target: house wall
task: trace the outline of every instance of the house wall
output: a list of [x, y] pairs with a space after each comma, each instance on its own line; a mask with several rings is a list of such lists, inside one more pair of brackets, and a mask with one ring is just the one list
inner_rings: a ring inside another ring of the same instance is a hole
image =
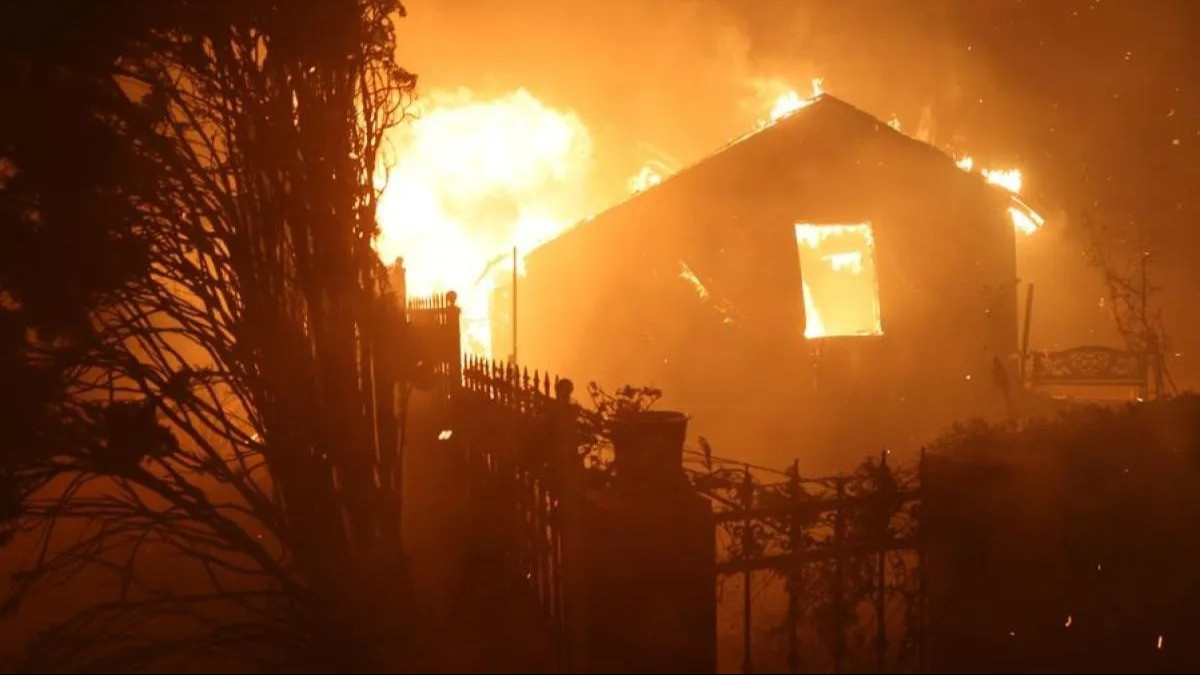
[[[871, 137], [859, 143], [832, 143], [820, 138], [791, 137], [796, 162], [762, 147], [741, 151], [735, 162], [716, 157], [704, 171], [672, 179], [557, 240], [528, 257], [526, 277], [520, 281], [520, 353], [521, 361], [596, 380], [607, 386], [654, 384], [667, 391], [663, 404], [692, 414], [694, 430], [710, 439], [719, 454], [778, 464], [800, 454], [812, 470], [841, 468], [885, 447], [905, 451], [957, 419], [1001, 413], [1003, 400], [992, 381], [992, 357], [1010, 355], [1016, 348], [1015, 266], [1012, 231], [1002, 197], [939, 156], [913, 158]], [[794, 222], [855, 223], [873, 223], [884, 336], [806, 340]], [[708, 291], [726, 297], [738, 310], [731, 323], [679, 276], [681, 260], [708, 282]]]

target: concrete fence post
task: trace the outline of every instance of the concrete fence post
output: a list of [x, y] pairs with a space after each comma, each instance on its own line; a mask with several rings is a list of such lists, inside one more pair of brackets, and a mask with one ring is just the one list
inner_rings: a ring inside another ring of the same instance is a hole
[[585, 544], [588, 550], [589, 672], [642, 673], [713, 673], [716, 664], [715, 532], [710, 504], [692, 488], [682, 469], [682, 456], [687, 427], [687, 416], [677, 412], [648, 411], [616, 416], [609, 424], [614, 446], [614, 478], [610, 488], [588, 494]]

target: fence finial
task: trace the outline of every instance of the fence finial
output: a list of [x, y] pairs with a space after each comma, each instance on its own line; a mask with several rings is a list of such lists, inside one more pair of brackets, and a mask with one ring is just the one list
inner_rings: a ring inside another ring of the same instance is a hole
[[452, 290], [447, 292], [445, 296], [447, 303], [447, 307], [455, 307], [457, 299], [457, 293]]

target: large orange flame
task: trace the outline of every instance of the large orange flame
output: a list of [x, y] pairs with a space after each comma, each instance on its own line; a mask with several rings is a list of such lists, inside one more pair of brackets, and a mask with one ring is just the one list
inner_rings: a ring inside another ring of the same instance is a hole
[[523, 89], [489, 100], [478, 100], [469, 91], [435, 92], [419, 100], [414, 121], [394, 131], [390, 140], [395, 149], [378, 212], [381, 233], [375, 246], [385, 262], [404, 257], [409, 294], [420, 295], [454, 290], [463, 311], [464, 346], [473, 353], [490, 356], [489, 301], [499, 272], [510, 271], [512, 246], [522, 255], [562, 232], [582, 216], [584, 184], [590, 167], [592, 149], [589, 131], [576, 114], [552, 109]]
[[[585, 189], [591, 164], [592, 142], [587, 127], [574, 112], [552, 109], [523, 89], [482, 101], [467, 91], [435, 91], [419, 100], [413, 123], [394, 130], [389, 139], [393, 147], [378, 213], [381, 231], [375, 247], [385, 262], [404, 256], [409, 292], [415, 296], [456, 290], [463, 313], [464, 347], [475, 354], [490, 355], [489, 301], [499, 275], [511, 272], [511, 250], [515, 245], [520, 257], [563, 232], [586, 215]], [[811, 95], [802, 97], [778, 80], [756, 81], [756, 85], [771, 97], [762, 99], [771, 119], [758, 121], [763, 127], [807, 106], [823, 93], [823, 79], [813, 78]], [[1011, 213], [1015, 228], [1028, 234], [1037, 230], [1044, 221], [1018, 198], [1022, 185], [1021, 171], [978, 169], [985, 180], [1003, 186], [1015, 195]], [[649, 189], [674, 172], [675, 168], [650, 162], [628, 182], [632, 192]], [[840, 253], [825, 260], [835, 271], [856, 268], [859, 262]], [[974, 159], [962, 156], [957, 163], [964, 171], [975, 171]], [[819, 334], [821, 317], [810, 310], [810, 328]], [[888, 122], [899, 130], [899, 119]]]

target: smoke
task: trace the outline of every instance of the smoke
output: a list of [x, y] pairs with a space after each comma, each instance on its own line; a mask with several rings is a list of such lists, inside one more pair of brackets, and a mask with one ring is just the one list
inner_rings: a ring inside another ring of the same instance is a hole
[[[990, 165], [1012, 165], [1017, 154], [983, 136], [973, 116], [982, 94], [992, 100], [992, 73], [971, 61], [977, 54], [953, 20], [958, 9], [951, 0], [911, 3], [739, 2], [731, 0], [613, 0], [600, 4], [579, 0], [408, 0], [409, 17], [400, 24], [400, 61], [418, 73], [422, 92], [465, 86], [481, 100], [524, 89], [552, 108], [572, 111], [589, 127], [595, 152], [584, 211], [596, 212], [626, 197], [630, 179], [649, 164], [661, 173], [660, 161], [676, 168], [693, 163], [755, 127], [779, 96], [792, 89], [806, 97], [818, 77], [825, 90], [885, 120], [896, 118], [907, 132], [943, 147], [953, 147]], [[988, 126], [989, 137], [1004, 130]]]
[[[1020, 168], [1028, 178], [1025, 196], [1042, 214], [1073, 213], [1095, 201], [1130, 211], [1149, 211], [1150, 194], [1187, 204], [1161, 217], [1137, 216], [1144, 223], [1181, 221], [1199, 209], [1193, 199], [1170, 195], [1190, 171], [1183, 155], [1195, 142], [1196, 97], [1165, 78], [1185, 78], [1190, 47], [1175, 3], [1034, 2], [934, 0], [919, 3], [884, 0], [861, 2], [740, 2], [733, 0], [451, 0], [406, 0], [409, 17], [400, 23], [401, 62], [419, 74], [422, 92], [467, 87], [480, 102], [524, 89], [549, 107], [577, 115], [590, 134], [593, 152], [589, 173], [575, 212], [593, 214], [627, 197], [631, 178], [648, 165], [658, 173], [690, 164], [751, 129], [771, 109], [769, 96], [785, 87], [806, 93], [813, 78], [823, 78], [825, 90], [884, 120], [897, 119], [906, 132], [989, 166]], [[1036, 276], [1040, 298], [1051, 298], [1049, 285], [1077, 286], [1094, 283], [1089, 271], [1068, 276], [1052, 259], [1077, 261], [1080, 242], [1047, 237], [1022, 244], [1047, 263], [1020, 272], [1024, 281]], [[1170, 233], [1159, 275], [1183, 288], [1200, 288], [1182, 255], [1195, 241]], [[1079, 324], [1047, 338], [1054, 343], [1080, 343], [1100, 326]], [[1149, 161], [1163, 166], [1162, 179], [1142, 180], [1134, 170]], [[1157, 138], [1164, 119], [1174, 126]], [[1048, 228], [1063, 227], [1051, 217]]]
[[597, 211], [625, 197], [629, 178], [650, 161], [676, 167], [689, 164], [750, 129], [771, 105], [761, 84], [769, 80], [807, 90], [810, 79], [820, 76], [814, 65], [797, 58], [786, 64], [759, 62], [749, 24], [726, 3], [709, 0], [673, 2], [612, 1], [600, 4], [587, 2], [465, 0], [442, 2], [412, 0], [400, 27], [401, 61], [419, 74], [422, 92], [464, 86], [482, 100], [524, 88], [548, 106], [576, 113], [590, 129], [594, 143], [595, 161], [586, 210]]

